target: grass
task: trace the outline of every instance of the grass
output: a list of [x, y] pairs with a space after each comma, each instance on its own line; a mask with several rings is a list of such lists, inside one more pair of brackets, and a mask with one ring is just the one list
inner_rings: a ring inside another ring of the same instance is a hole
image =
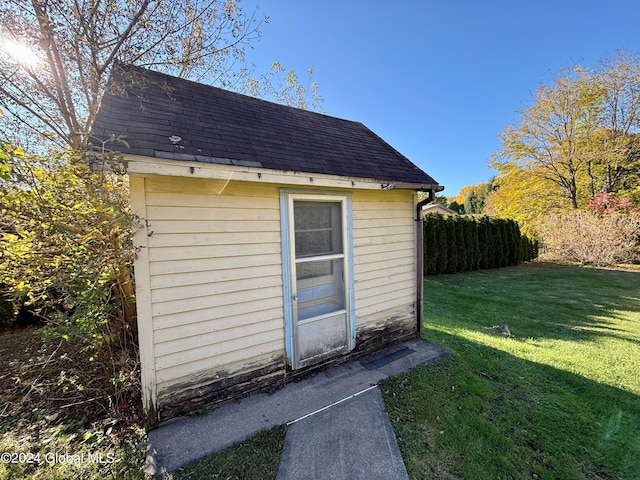
[[[444, 345], [454, 352], [451, 358], [386, 381], [382, 388], [410, 479], [640, 479], [640, 333], [640, 271], [632, 272], [535, 263], [511, 268], [434, 277], [425, 281], [425, 338]], [[278, 463], [285, 430], [263, 433], [249, 444], [202, 461], [173, 478], [274, 478]], [[507, 324], [513, 337], [507, 338], [495, 334], [490, 327]]]
[[[383, 385], [385, 401], [411, 479], [640, 479], [640, 278], [640, 271], [621, 271], [535, 263], [511, 268], [432, 277], [425, 280], [425, 337], [454, 351], [450, 358], [386, 381]], [[60, 376], [28, 377], [22, 367], [30, 357], [49, 359], [51, 353], [29, 343], [30, 335], [0, 336], [0, 380], [3, 384], [0, 418], [0, 452], [102, 452], [107, 463], [34, 465], [0, 464], [0, 478], [60, 479], [65, 478], [143, 478], [144, 435], [138, 430], [124, 436], [114, 436], [108, 415], [100, 422], [83, 420], [90, 412], [76, 411], [74, 416], [54, 415], [55, 398], [45, 399], [47, 389], [69, 386], [69, 378], [62, 382]], [[166, 476], [166, 480], [217, 478], [226, 479], [275, 479], [285, 435], [284, 427], [260, 434], [236, 447]], [[496, 335], [491, 327], [508, 324], [512, 337]], [[27, 345], [32, 351], [22, 353], [17, 345]]]
[[272, 479], [276, 478], [287, 427], [282, 426], [269, 431], [261, 432], [245, 442], [222, 453], [211, 456], [180, 471], [166, 476], [164, 480], [187, 480], [208, 479], [241, 480]]
[[[640, 478], [640, 295], [640, 273], [535, 263], [506, 269], [430, 277], [425, 283], [425, 338], [448, 347], [455, 353], [450, 359], [389, 380], [384, 384], [384, 396], [411, 479], [451, 478], [480, 479], [635, 479]], [[497, 336], [490, 327], [507, 324], [513, 337]]]

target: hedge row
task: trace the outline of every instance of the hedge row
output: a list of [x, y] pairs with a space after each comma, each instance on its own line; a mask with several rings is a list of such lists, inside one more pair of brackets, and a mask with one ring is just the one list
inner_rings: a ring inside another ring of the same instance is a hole
[[538, 242], [520, 234], [518, 223], [509, 219], [501, 219], [485, 216], [477, 218], [466, 216], [427, 214], [424, 220], [424, 275], [432, 275], [446, 273], [455, 273], [472, 270], [496, 268], [513, 265], [536, 258], [538, 253]]

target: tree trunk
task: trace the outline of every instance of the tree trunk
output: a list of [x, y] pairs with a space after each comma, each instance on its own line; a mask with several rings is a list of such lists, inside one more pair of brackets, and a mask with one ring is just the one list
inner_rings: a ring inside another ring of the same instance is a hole
[[590, 190], [591, 198], [594, 198], [596, 193], [595, 190], [595, 181], [592, 170], [592, 162], [588, 160], [587, 165], [587, 169], [590, 185]]
[[570, 171], [570, 175], [569, 190], [572, 207], [574, 210], [578, 210], [577, 193], [576, 173], [573, 169]]

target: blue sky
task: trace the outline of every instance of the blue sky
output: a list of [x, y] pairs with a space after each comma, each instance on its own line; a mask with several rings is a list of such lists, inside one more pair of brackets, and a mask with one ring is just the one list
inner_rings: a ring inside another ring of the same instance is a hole
[[524, 1], [398, 0], [394, 2], [377, 0], [242, 0], [239, 5], [248, 13], [259, 5], [259, 14], [270, 16], [269, 23], [262, 28], [263, 37], [248, 54], [248, 59], [257, 65], [256, 72], [266, 71], [274, 60], [289, 68], [294, 68], [301, 78], [311, 64], [329, 115], [362, 122], [446, 187], [444, 195], [455, 196], [463, 186], [489, 181], [493, 173], [487, 166], [491, 154], [499, 147], [498, 134], [507, 123], [516, 119], [516, 110], [528, 104], [537, 85], [550, 80], [560, 68], [577, 64], [592, 66], [621, 48], [637, 55], [640, 51], [639, 23], [640, 5], [636, 1], [550, 0]]

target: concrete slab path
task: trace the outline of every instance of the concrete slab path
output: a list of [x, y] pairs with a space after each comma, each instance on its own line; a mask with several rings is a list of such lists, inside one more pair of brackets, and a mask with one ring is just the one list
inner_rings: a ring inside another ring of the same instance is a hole
[[[379, 411], [384, 409], [381, 393], [375, 388], [380, 400], [374, 400], [375, 392], [368, 396], [362, 392], [387, 378], [451, 354], [445, 348], [420, 339], [414, 339], [369, 356], [325, 370], [295, 383], [291, 383], [272, 394], [258, 394], [217, 408], [206, 415], [175, 420], [151, 431], [148, 440], [146, 474], [157, 475], [174, 471], [204, 457], [238, 444], [258, 432], [293, 422], [287, 435], [283, 456], [290, 463], [318, 462], [318, 457], [292, 457], [301, 444], [295, 438], [313, 435], [318, 421], [311, 418], [320, 414], [326, 425], [331, 423], [345, 435], [354, 440], [352, 455], [361, 455], [366, 450], [372, 431], [382, 428], [383, 435], [370, 447], [398, 453], [397, 444], [380, 447], [385, 440], [396, 442], [389, 422], [385, 427], [385, 416]], [[296, 468], [282, 464], [280, 478], [296, 478]], [[316, 478], [359, 478], [351, 476], [339, 476], [342, 471], [337, 467], [329, 473], [337, 476], [321, 476]], [[325, 456], [325, 463], [330, 464], [336, 451], [319, 449]], [[371, 420], [371, 430], [365, 435], [362, 429], [368, 415]], [[397, 460], [389, 456], [387, 460], [390, 468], [397, 468]], [[363, 408], [362, 413], [356, 413], [358, 407]], [[352, 420], [345, 422], [345, 418], [352, 416]], [[349, 430], [350, 421], [354, 430]], [[303, 478], [313, 478], [306, 474]], [[377, 478], [366, 476], [360, 478]]]
[[389, 416], [386, 411], [380, 387], [375, 386], [348, 400], [290, 425], [287, 430], [286, 438], [278, 473], [277, 480], [306, 480], [310, 479], [345, 480], [371, 480], [408, 479], [407, 473]]

